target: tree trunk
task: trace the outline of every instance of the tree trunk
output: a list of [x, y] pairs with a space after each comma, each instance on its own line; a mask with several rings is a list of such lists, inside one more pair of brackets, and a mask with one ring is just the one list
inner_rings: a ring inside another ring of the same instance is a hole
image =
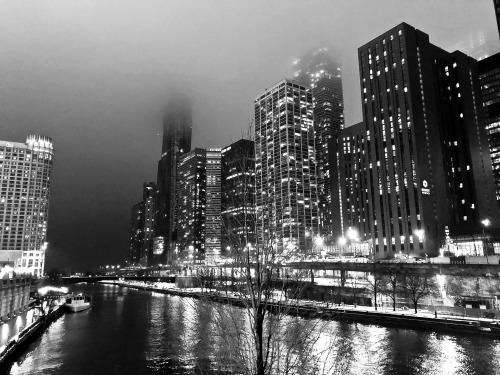
[[396, 296], [397, 295], [393, 294], [393, 311], [396, 311]]
[[416, 314], [417, 312], [417, 302], [419, 301], [414, 301], [414, 308]]
[[257, 367], [257, 375], [265, 375], [264, 357], [263, 348], [263, 323], [264, 318], [261, 312], [261, 307], [258, 307], [256, 316], [255, 329], [256, 338], [257, 342], [256, 341]]

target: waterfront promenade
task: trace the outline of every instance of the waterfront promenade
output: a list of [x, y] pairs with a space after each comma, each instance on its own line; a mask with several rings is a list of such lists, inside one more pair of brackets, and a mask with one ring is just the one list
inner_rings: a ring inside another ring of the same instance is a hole
[[[349, 305], [342, 304], [336, 305], [330, 303], [308, 300], [289, 300], [285, 301], [269, 300], [266, 304], [268, 309], [271, 310], [285, 307], [288, 312], [308, 318], [316, 318], [338, 320], [342, 320], [352, 323], [379, 324], [385, 326], [399, 327], [440, 332], [451, 332], [463, 334], [481, 335], [500, 338], [500, 320], [492, 319], [464, 316], [442, 312], [437, 313], [429, 310], [421, 310], [416, 313], [409, 309], [398, 309], [394, 311], [388, 308], [375, 308], [371, 306]], [[140, 281], [104, 280], [100, 283], [123, 286], [135, 289], [198, 299], [203, 298], [220, 303], [224, 303], [244, 307], [244, 299], [232, 292], [209, 290], [198, 288], [178, 288], [172, 283], [155, 283]]]

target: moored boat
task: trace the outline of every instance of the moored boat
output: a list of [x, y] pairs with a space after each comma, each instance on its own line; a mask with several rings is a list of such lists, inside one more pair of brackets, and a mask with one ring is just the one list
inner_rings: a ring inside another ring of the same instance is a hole
[[71, 296], [66, 299], [66, 303], [65, 305], [67, 309], [73, 312], [78, 312], [83, 311], [90, 308], [92, 304], [91, 302], [91, 298], [92, 297], [81, 294], [79, 294], [75, 296]]

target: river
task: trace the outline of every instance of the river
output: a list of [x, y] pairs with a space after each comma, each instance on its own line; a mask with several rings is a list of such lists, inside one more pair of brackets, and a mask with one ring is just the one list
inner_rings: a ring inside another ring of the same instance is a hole
[[[31, 343], [24, 354], [11, 364], [10, 374], [169, 374], [191, 374], [216, 373], [213, 358], [210, 354], [211, 346], [205, 329], [210, 322], [210, 312], [194, 314], [193, 310], [198, 301], [115, 286], [87, 284], [70, 286], [72, 291], [91, 293], [93, 298], [93, 309], [75, 314], [65, 314], [52, 324], [45, 333]], [[486, 338], [382, 327], [374, 325], [352, 324], [333, 321], [326, 323], [334, 329], [345, 351], [342, 357], [347, 366], [341, 373], [364, 374], [500, 374], [500, 341]]]

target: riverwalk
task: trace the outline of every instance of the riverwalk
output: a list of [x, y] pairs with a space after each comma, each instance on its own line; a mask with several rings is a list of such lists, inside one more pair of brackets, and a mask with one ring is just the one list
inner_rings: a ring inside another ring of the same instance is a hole
[[[63, 311], [64, 301], [62, 300], [54, 301], [53, 305], [46, 308], [44, 313], [35, 318], [18, 332], [18, 333], [12, 336], [5, 344], [0, 347], [0, 374], [2, 370], [3, 372], [2, 365], [23, 351], [24, 347], [31, 342], [33, 338], [45, 331], [46, 328], [54, 321], [62, 315]], [[40, 308], [36, 307], [32, 307], [29, 311], [33, 312], [34, 311], [39, 312]]]
[[[330, 303], [307, 300], [289, 300], [283, 301], [271, 300], [266, 302], [266, 307], [272, 311], [285, 311], [289, 314], [298, 315], [307, 318], [316, 318], [346, 321], [352, 323], [377, 324], [385, 326], [416, 329], [440, 332], [451, 332], [465, 334], [479, 335], [500, 338], [500, 321], [493, 319], [458, 316], [421, 310], [416, 313], [412, 310], [405, 310], [399, 309], [395, 311], [387, 309], [376, 309], [370, 306], [336, 305]], [[204, 298], [217, 302], [231, 304], [236, 306], [245, 307], [245, 299], [232, 292], [225, 292], [195, 288], [179, 288], [171, 283], [154, 283], [131, 281], [104, 280], [99, 283], [115, 285], [159, 293], [199, 299]]]

